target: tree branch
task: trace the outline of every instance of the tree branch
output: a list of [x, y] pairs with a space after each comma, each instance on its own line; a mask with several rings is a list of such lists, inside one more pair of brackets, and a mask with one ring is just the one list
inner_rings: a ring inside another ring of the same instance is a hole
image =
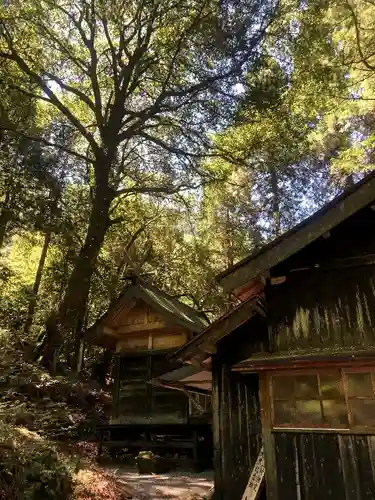
[[41, 100], [50, 104], [52, 104], [51, 103], [50, 99], [41, 95], [36, 94], [25, 89], [17, 85], [12, 84], [7, 82], [7, 86], [12, 89], [16, 90], [24, 95], [33, 99]]
[[194, 153], [186, 151], [180, 148], [175, 147], [168, 144], [164, 141], [148, 134], [148, 133], [143, 130], [138, 133], [139, 137], [140, 136], [151, 142], [152, 142], [173, 154], [179, 155], [187, 157], [200, 158], [218, 156], [214, 154], [204, 153]]
[[[89, 73], [93, 91], [95, 103], [94, 111], [99, 128], [103, 126], [103, 119], [102, 100], [100, 88], [98, 79], [97, 70], [98, 60], [97, 53], [95, 47], [95, 41], [96, 31], [95, 22], [92, 18], [88, 23], [90, 28], [90, 38], [88, 44], [91, 59], [91, 63], [89, 67]], [[95, 8], [94, 3], [95, 2], [91, 1], [91, 14], [93, 18], [95, 14]]]
[[[45, 26], [42, 22], [39, 26], [48, 36], [54, 42], [55, 42], [61, 52], [69, 59], [74, 63], [75, 63], [79, 70], [86, 74], [88, 73], [88, 69], [84, 60], [77, 57], [73, 55], [71, 51], [69, 51], [66, 45], [60, 40], [55, 35], [50, 29]], [[66, 39], [65, 41], [67, 44], [68, 42]]]
[[355, 11], [353, 6], [348, 2], [346, 2], [345, 7], [350, 11], [351, 15], [354, 25], [356, 37], [356, 43], [358, 52], [361, 58], [361, 62], [371, 71], [375, 71], [375, 66], [370, 64], [367, 60], [372, 56], [365, 56], [362, 49], [361, 42], [361, 37], [360, 28], [356, 12]]
[[204, 181], [198, 183], [192, 184], [186, 183], [182, 183], [176, 186], [172, 185], [168, 186], [136, 186], [128, 188], [124, 188], [116, 191], [114, 195], [115, 198], [124, 194], [132, 195], [133, 194], [163, 194], [170, 195], [182, 192], [182, 191], [193, 190], [198, 188], [209, 184], [218, 180], [210, 178]]
[[0, 52], [0, 56], [6, 59], [14, 61], [23, 72], [29, 76], [50, 99], [51, 103], [55, 105], [58, 110], [65, 116], [90, 144], [95, 153], [99, 148], [93, 136], [71, 111], [64, 105], [56, 95], [43, 80], [26, 62], [18, 53], [15, 49], [12, 40], [3, 23], [1, 24], [5, 33], [5, 40], [8, 46], [10, 53]]
[[5, 124], [0, 124], [0, 130], [4, 130], [12, 132], [15, 134], [31, 141], [39, 142], [47, 146], [55, 148], [65, 152], [83, 161], [92, 163], [92, 160], [88, 157], [66, 147], [60, 144], [52, 143], [54, 142], [49, 141], [43, 137], [33, 136], [17, 129], [13, 127], [4, 125]]
[[170, 195], [185, 190], [194, 189], [199, 188], [200, 184], [191, 185], [182, 183], [182, 184], [175, 186], [148, 186], [125, 188], [115, 191], [115, 197], [125, 194], [165, 194]]
[[43, 74], [47, 76], [50, 80], [52, 80], [58, 84], [60, 88], [61, 88], [75, 95], [83, 102], [95, 113], [96, 109], [94, 104], [89, 97], [78, 89], [75, 88], [63, 82], [63, 80], [57, 76], [49, 72], [45, 71], [42, 70]]

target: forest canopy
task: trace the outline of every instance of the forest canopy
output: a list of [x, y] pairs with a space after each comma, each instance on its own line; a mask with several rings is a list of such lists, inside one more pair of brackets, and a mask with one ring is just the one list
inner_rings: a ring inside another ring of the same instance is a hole
[[[41, 363], [52, 369], [56, 357], [76, 370], [84, 332], [118, 296], [130, 271], [146, 276], [168, 293], [214, 317], [226, 308], [228, 299], [215, 288], [214, 275], [239, 260], [255, 248], [284, 232], [373, 168], [375, 133], [375, 6], [371, 0], [79, 0], [17, 0], [0, 5], [0, 327], [33, 347], [42, 339], [38, 353]], [[95, 351], [87, 349], [86, 362], [96, 358]]]

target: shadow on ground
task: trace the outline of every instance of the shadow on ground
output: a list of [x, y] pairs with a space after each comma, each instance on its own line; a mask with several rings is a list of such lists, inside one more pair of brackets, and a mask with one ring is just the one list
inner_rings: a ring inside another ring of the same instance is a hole
[[212, 471], [207, 471], [199, 473], [175, 471], [166, 474], [154, 475], [138, 474], [134, 468], [118, 466], [120, 467], [111, 467], [111, 471], [122, 481], [123, 481], [133, 489], [135, 493], [134, 500], [194, 500], [203, 499], [209, 492], [213, 484], [213, 475]]

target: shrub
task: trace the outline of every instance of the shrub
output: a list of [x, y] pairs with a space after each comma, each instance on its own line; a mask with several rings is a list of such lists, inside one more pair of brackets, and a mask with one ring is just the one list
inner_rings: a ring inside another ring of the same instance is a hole
[[71, 439], [78, 440], [92, 438], [94, 434], [95, 425], [106, 420], [105, 413], [111, 401], [111, 396], [100, 388], [89, 383], [85, 383], [62, 376], [52, 377], [40, 368], [37, 364], [29, 362], [22, 351], [10, 346], [1, 346], [0, 367], [0, 418], [7, 423], [17, 426], [22, 425], [31, 430], [36, 430], [42, 435], [50, 439]]
[[22, 427], [16, 427], [0, 422], [0, 500], [65, 500], [70, 497], [72, 490], [72, 475], [78, 465], [68, 461], [66, 457], [62, 456], [50, 442], [43, 439], [37, 434]]

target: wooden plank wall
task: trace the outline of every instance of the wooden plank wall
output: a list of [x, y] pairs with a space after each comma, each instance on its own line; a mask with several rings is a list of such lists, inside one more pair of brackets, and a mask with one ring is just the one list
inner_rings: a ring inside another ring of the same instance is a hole
[[270, 326], [270, 343], [271, 351], [276, 352], [307, 350], [311, 348], [323, 349], [356, 347], [360, 349], [375, 347], [375, 266], [327, 271], [313, 271], [297, 273], [288, 276], [284, 284], [270, 287], [267, 294]]
[[276, 460], [278, 499], [299, 500], [371, 500], [375, 498], [375, 436], [308, 433], [274, 432], [273, 437]]
[[137, 334], [132, 333], [128, 334], [123, 334], [123, 337], [118, 340], [116, 347], [116, 352], [128, 352], [137, 350], [142, 351], [153, 349], [155, 350], [176, 349], [188, 341], [188, 332], [179, 332], [177, 327], [173, 331], [144, 331]]
[[267, 287], [266, 296], [270, 326], [269, 333], [271, 351], [276, 352], [296, 351], [301, 350], [358, 347], [363, 349], [375, 346], [375, 213], [371, 207], [366, 207], [335, 228], [324, 238], [320, 238], [271, 270], [272, 276], [286, 277], [284, 283]]
[[214, 452], [215, 486], [215, 500], [241, 499], [249, 477], [250, 472], [254, 465], [261, 447], [261, 427], [259, 415], [258, 386], [257, 377], [251, 375], [246, 377], [246, 383], [243, 376], [231, 372], [228, 366], [223, 365], [216, 367], [214, 362], [215, 375], [213, 388]]
[[[223, 339], [218, 345], [217, 353], [213, 357], [213, 392], [212, 396], [215, 486], [215, 500], [241, 500], [252, 469], [258, 456], [262, 443], [262, 435], [260, 419], [260, 407], [258, 389], [258, 377], [254, 375], [243, 376], [230, 370], [231, 366], [237, 361], [251, 354], [251, 350], [257, 351], [266, 349], [263, 342], [266, 337], [266, 326], [263, 320], [254, 319], [243, 325], [229, 337]], [[264, 493], [261, 498], [266, 498]], [[252, 343], [248, 342], [252, 337]]]

